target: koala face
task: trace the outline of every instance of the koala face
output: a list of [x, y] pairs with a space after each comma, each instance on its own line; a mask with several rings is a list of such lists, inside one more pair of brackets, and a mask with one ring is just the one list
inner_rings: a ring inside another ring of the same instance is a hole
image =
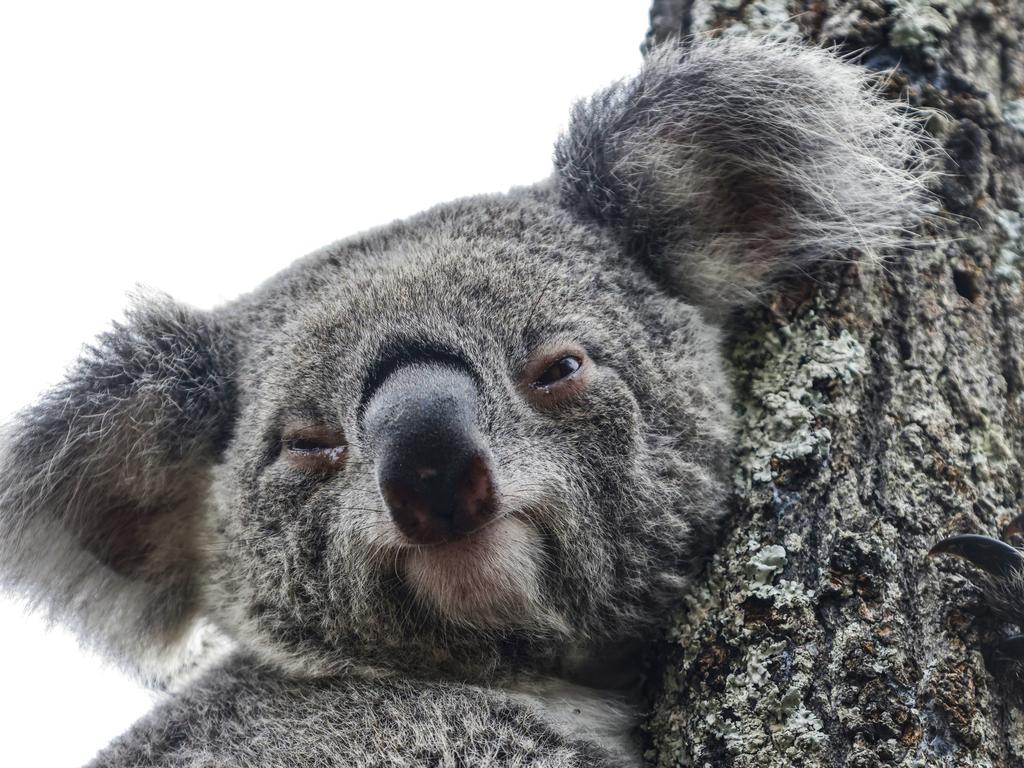
[[6, 428], [0, 442], [0, 580], [125, 664], [152, 676], [171, 673], [195, 628], [211, 624], [249, 651], [298, 674], [329, 674], [353, 665], [487, 670], [508, 661], [545, 665], [646, 636], [689, 577], [722, 512], [731, 420], [715, 325], [731, 308], [762, 293], [771, 278], [859, 248], [867, 253], [892, 245], [921, 206], [920, 183], [909, 160], [918, 153], [919, 137], [908, 115], [864, 87], [864, 75], [825, 53], [772, 42], [733, 39], [666, 47], [652, 54], [642, 74], [579, 105], [556, 149], [553, 179], [505, 195], [459, 201], [313, 254], [234, 303], [204, 314], [159, 298], [145, 299], [83, 356], [64, 381]]
[[393, 659], [401, 647], [423, 654], [456, 644], [462, 654], [492, 651], [496, 641], [524, 646], [603, 643], [633, 636], [659, 618], [656, 609], [680, 585], [693, 551], [694, 529], [719, 512], [723, 492], [717, 476], [727, 457], [729, 415], [715, 331], [692, 306], [673, 298], [613, 240], [573, 220], [551, 189], [531, 191], [435, 210], [394, 235], [386, 231], [360, 242], [327, 249], [263, 292], [243, 323], [252, 329], [271, 300], [286, 318], [278, 329], [259, 327], [241, 364], [238, 427], [215, 476], [209, 583], [226, 620], [252, 644], [301, 666], [359, 655]]

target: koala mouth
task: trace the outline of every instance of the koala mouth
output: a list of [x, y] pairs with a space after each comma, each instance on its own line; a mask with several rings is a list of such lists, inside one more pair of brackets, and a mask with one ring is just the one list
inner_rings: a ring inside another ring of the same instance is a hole
[[430, 546], [411, 548], [407, 551], [404, 564], [405, 576], [417, 599], [449, 620], [459, 624], [491, 628], [531, 625], [560, 625], [564, 623], [546, 614], [542, 604], [541, 587], [544, 553], [540, 537], [531, 525], [510, 516], [505, 516], [469, 535]]

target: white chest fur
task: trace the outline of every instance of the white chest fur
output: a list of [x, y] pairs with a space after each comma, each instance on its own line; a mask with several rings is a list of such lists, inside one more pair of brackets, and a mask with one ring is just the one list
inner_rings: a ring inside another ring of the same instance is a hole
[[622, 766], [642, 766], [642, 756], [636, 731], [639, 717], [638, 709], [624, 697], [615, 693], [575, 684], [554, 677], [519, 678], [502, 686], [502, 690], [514, 699], [536, 710], [543, 720], [565, 736], [596, 743], [621, 760]]

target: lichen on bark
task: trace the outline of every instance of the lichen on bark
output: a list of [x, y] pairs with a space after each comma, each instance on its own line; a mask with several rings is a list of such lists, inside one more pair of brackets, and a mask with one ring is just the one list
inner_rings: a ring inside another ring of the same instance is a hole
[[730, 341], [740, 429], [732, 516], [715, 555], [682, 606], [669, 634], [661, 686], [649, 724], [651, 762], [659, 766], [1004, 766], [1024, 764], [1024, 721], [1012, 676], [989, 649], [1008, 629], [995, 620], [963, 563], [931, 560], [925, 555], [935, 540], [954, 532], [994, 533], [1021, 509], [1024, 447], [1024, 298], [1021, 257], [1024, 252], [1024, 3], [927, 0], [788, 2], [780, 0], [655, 0], [647, 46], [671, 36], [698, 34], [776, 34], [834, 47], [876, 70], [895, 69], [888, 86], [892, 96], [937, 113], [927, 126], [946, 152], [933, 187], [942, 211], [913, 235], [914, 249], [875, 270], [842, 264], [824, 269], [804, 285], [788, 285], [773, 306], [753, 308], [732, 321]]

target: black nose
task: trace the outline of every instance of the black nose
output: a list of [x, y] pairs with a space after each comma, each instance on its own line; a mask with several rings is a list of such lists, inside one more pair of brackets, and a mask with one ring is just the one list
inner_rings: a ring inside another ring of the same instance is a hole
[[363, 424], [368, 444], [374, 456], [380, 490], [399, 529], [416, 543], [433, 543], [454, 539], [480, 528], [495, 514], [495, 494], [489, 455], [485, 442], [476, 425], [477, 386], [467, 373], [452, 367], [425, 363], [405, 365], [392, 372], [372, 395], [364, 411]]

